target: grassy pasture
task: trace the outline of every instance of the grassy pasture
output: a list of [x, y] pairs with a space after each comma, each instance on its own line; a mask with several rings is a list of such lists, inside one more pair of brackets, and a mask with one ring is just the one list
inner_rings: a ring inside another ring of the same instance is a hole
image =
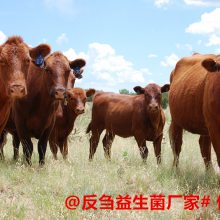
[[[101, 140], [99, 145], [93, 162], [88, 162], [89, 144], [89, 135], [85, 135], [85, 130], [90, 120], [91, 106], [88, 104], [86, 113], [77, 119], [75, 128], [75, 134], [70, 136], [69, 143], [69, 161], [63, 161], [60, 154], [57, 161], [53, 160], [49, 147], [47, 148], [46, 163], [43, 169], [38, 167], [38, 157], [36, 141], [32, 158], [33, 163], [32, 167], [27, 167], [23, 164], [21, 159], [16, 163], [12, 161], [12, 150], [11, 137], [8, 135], [8, 141], [5, 147], [5, 161], [0, 161], [0, 219], [58, 219], [89, 220], [120, 220], [177, 219], [220, 219], [220, 211], [217, 210], [217, 198], [220, 193], [219, 181], [216, 174], [218, 169], [214, 152], [212, 152], [212, 159], [215, 172], [205, 173], [204, 164], [200, 154], [197, 135], [193, 135], [186, 132], [184, 134], [184, 141], [181, 154], [179, 171], [175, 172], [172, 168], [173, 157], [168, 138], [168, 130], [170, 119], [168, 110], [166, 109], [167, 121], [164, 133], [165, 137], [162, 147], [162, 165], [157, 167], [152, 144], [148, 141], [149, 156], [146, 164], [142, 163], [136, 143], [133, 138], [124, 139], [116, 137], [112, 147], [112, 158], [111, 162], [105, 161]], [[163, 211], [124, 211], [116, 210], [110, 211], [94, 210], [83, 211], [80, 205], [76, 210], [72, 211], [65, 208], [64, 203], [66, 197], [72, 194], [79, 196], [81, 200], [83, 195], [90, 194], [96, 193], [98, 198], [104, 194], [109, 194], [114, 198], [120, 194], [123, 195], [128, 194], [131, 196], [142, 194], [149, 196], [152, 194], [163, 194], [167, 197], [170, 194], [186, 195], [193, 194], [201, 196], [210, 195], [211, 199], [210, 204], [207, 208], [201, 208], [191, 211], [183, 210], [183, 200], [179, 199], [173, 200], [171, 209]], [[22, 158], [22, 151], [20, 148], [20, 158]]]

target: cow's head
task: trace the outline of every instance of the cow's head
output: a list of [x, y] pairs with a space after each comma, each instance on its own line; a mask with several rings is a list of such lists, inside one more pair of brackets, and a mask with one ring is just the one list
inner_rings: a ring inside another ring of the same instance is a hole
[[74, 112], [74, 113], [78, 115], [84, 113], [85, 109], [85, 105], [87, 97], [94, 95], [95, 91], [94, 89], [84, 90], [80, 88], [72, 88], [67, 91], [67, 97], [69, 109], [70, 107]]
[[8, 38], [8, 40], [4, 44], [0, 46], [0, 80], [5, 86], [5, 91], [8, 96], [12, 98], [20, 98], [26, 95], [27, 93], [26, 79], [27, 77], [29, 67], [31, 62], [35, 62], [35, 58], [34, 54], [42, 53], [42, 60], [48, 54], [50, 53], [50, 49], [49, 45], [44, 44], [40, 44], [40, 45], [34, 48], [30, 48], [26, 45], [21, 37], [17, 36], [13, 36]]
[[209, 58], [202, 61], [202, 66], [209, 72], [220, 72], [220, 62], [217, 62], [216, 60]]
[[170, 86], [169, 84], [165, 84], [165, 85], [161, 87], [156, 84], [152, 83], [153, 84], [149, 84], [144, 88], [143, 88], [140, 86], [138, 86], [134, 87], [134, 91], [139, 94], [144, 94], [145, 99], [145, 103], [147, 112], [152, 113], [156, 113], [161, 110], [162, 93], [170, 91], [169, 90]]
[[[81, 74], [83, 71], [81, 68], [85, 65], [85, 61], [83, 59], [82, 62], [69, 61], [66, 56], [65, 56], [60, 52], [54, 52], [49, 56], [47, 57], [41, 67], [44, 69], [46, 80], [48, 91], [52, 97], [58, 100], [62, 100], [65, 98], [66, 94], [67, 83], [71, 85], [72, 83], [74, 86], [75, 78], [79, 75], [75, 76], [75, 70], [73, 70], [73, 66], [74, 68], [78, 67], [79, 69], [79, 73], [77, 74]], [[69, 83], [67, 82], [70, 81]]]

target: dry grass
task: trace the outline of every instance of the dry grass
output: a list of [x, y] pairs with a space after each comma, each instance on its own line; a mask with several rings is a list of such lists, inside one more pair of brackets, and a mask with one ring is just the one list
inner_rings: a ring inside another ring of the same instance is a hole
[[[167, 135], [169, 123], [169, 115], [168, 111], [166, 112], [168, 120], [165, 128], [165, 140], [162, 147], [163, 162], [161, 167], [157, 167], [152, 145], [148, 142], [149, 154], [147, 164], [142, 163], [136, 144], [133, 138], [126, 139], [116, 138], [113, 144], [112, 151], [112, 162], [107, 162], [104, 157], [102, 146], [100, 143], [92, 163], [88, 162], [89, 144], [88, 140], [89, 136], [84, 134], [86, 127], [90, 120], [90, 107], [88, 106], [86, 114], [78, 118], [76, 125], [76, 133], [70, 137], [70, 150], [68, 162], [63, 161], [59, 154], [59, 161], [54, 161], [49, 148], [48, 149], [46, 159], [46, 164], [44, 168], [38, 168], [38, 154], [36, 148], [36, 142], [32, 160], [33, 164], [32, 168], [24, 166], [21, 159], [16, 163], [12, 161], [12, 150], [11, 139], [9, 136], [5, 151], [6, 160], [0, 163], [0, 219], [71, 219], [78, 220], [84, 219], [105, 220], [109, 219], [114, 220], [179, 219], [220, 219], [220, 213], [217, 209], [217, 205], [216, 200], [219, 194], [219, 182], [217, 176], [214, 172], [205, 173], [204, 165], [200, 153], [198, 143], [198, 136], [185, 132], [184, 137], [184, 142], [180, 160], [180, 170], [176, 173], [172, 168], [172, 162], [173, 158]], [[118, 195], [128, 194], [132, 196], [136, 194], [143, 194], [148, 196], [152, 194], [163, 194], [167, 196], [170, 194], [177, 194], [184, 195], [195, 194], [200, 196], [211, 195], [211, 204], [206, 208], [202, 208], [192, 211], [184, 211], [183, 206], [183, 200], [179, 199], [175, 200], [172, 205], [171, 210], [161, 211], [91, 211], [83, 211], [80, 206], [76, 211], [67, 210], [64, 205], [65, 198], [72, 194], [78, 195], [81, 199], [84, 195], [96, 193], [99, 198], [102, 194], [110, 194], [114, 198]], [[213, 162], [215, 170], [218, 170], [215, 156], [213, 153]]]

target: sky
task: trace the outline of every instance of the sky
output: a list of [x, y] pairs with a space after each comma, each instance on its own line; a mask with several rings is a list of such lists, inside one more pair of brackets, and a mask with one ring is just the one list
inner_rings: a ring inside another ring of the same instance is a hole
[[220, 0], [111, 0], [107, 1], [99, 0], [21, 0], [17, 1], [13, 0], [1, 1], [0, 12], [0, 44], [4, 43], [8, 36], [14, 35], [18, 35], [22, 36], [25, 42], [34, 47], [41, 43], [47, 43], [51, 45], [53, 51], [61, 51], [67, 56], [70, 61], [77, 58], [84, 58], [87, 63], [84, 69], [84, 77], [76, 82], [76, 87], [89, 88], [94, 88], [100, 90], [117, 92], [121, 89], [127, 89], [132, 91], [135, 86], [145, 86], [149, 83], [154, 82], [162, 86], [164, 84], [169, 82], [170, 73], [179, 59], [186, 56], [190, 56], [194, 52], [220, 54]]

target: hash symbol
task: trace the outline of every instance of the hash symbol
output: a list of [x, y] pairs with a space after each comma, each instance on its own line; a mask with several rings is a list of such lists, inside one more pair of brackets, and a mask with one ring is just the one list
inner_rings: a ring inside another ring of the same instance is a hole
[[206, 196], [202, 196], [204, 197], [201, 199], [201, 207], [207, 207], [210, 203], [210, 195]]

